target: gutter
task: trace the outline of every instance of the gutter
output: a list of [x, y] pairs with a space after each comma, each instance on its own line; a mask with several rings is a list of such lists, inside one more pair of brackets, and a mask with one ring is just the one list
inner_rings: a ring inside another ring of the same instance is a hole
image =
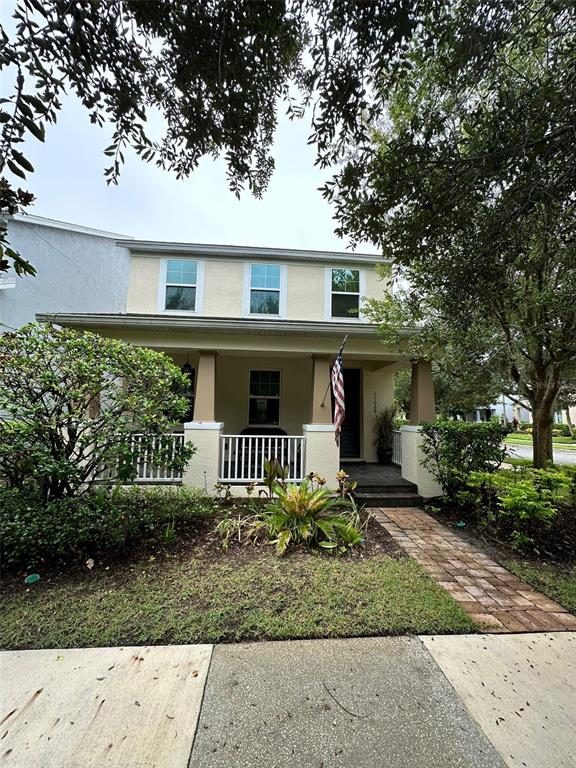
[[[36, 315], [36, 321], [77, 328], [102, 328], [141, 329], [165, 331], [191, 331], [213, 333], [221, 333], [310, 336], [327, 336], [342, 337], [347, 334], [355, 338], [377, 339], [379, 335], [377, 325], [365, 323], [348, 323], [278, 320], [262, 320], [238, 318], [185, 317], [177, 316], [133, 314], [55, 314], [41, 313]], [[401, 335], [407, 337], [415, 333], [410, 329], [404, 329]]]

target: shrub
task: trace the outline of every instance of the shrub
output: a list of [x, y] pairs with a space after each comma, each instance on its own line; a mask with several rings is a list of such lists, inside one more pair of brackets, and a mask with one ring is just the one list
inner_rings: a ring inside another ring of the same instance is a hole
[[[31, 323], [0, 337], [0, 480], [14, 488], [25, 482], [46, 502], [87, 492], [96, 480], [104, 475], [111, 481], [128, 482], [136, 476], [138, 454], [144, 450], [156, 465], [179, 472], [195, 452], [190, 443], [172, 454], [172, 444], [158, 438], [186, 413], [188, 380], [167, 356], [151, 350], [86, 332]], [[140, 434], [138, 446], [131, 438], [136, 433]]]
[[274, 496], [261, 511], [253, 507], [253, 514], [246, 516], [226, 517], [215, 528], [222, 538], [223, 547], [227, 547], [232, 539], [254, 541], [264, 537], [274, 544], [279, 555], [284, 554], [290, 544], [316, 545], [325, 549], [343, 552], [360, 543], [363, 539], [358, 511], [351, 497], [346, 499], [332, 495], [330, 491], [315, 484], [312, 479], [307, 478], [299, 485], [288, 485], [277, 483], [274, 488]]
[[67, 498], [46, 502], [39, 496], [17, 489], [0, 489], [0, 556], [2, 564], [12, 567], [36, 567], [54, 560], [67, 561], [106, 550], [118, 550], [146, 538], [173, 537], [176, 528], [195, 518], [214, 514], [218, 503], [214, 498], [183, 488], [133, 488], [127, 489], [101, 490], [76, 498]]
[[477, 518], [482, 525], [488, 526], [518, 549], [537, 549], [541, 546], [555, 523], [560, 504], [574, 504], [576, 500], [576, 469], [572, 468], [541, 470], [522, 467], [517, 470], [494, 473], [474, 473], [470, 476], [468, 494], [470, 499], [474, 501], [474, 510]]
[[451, 501], [458, 501], [459, 494], [465, 491], [472, 472], [486, 472], [496, 470], [505, 458], [505, 447], [503, 443], [508, 428], [497, 422], [488, 422], [476, 423], [452, 421], [426, 423], [421, 426], [424, 437], [422, 448], [425, 457], [423, 464], [441, 485], [444, 495]]

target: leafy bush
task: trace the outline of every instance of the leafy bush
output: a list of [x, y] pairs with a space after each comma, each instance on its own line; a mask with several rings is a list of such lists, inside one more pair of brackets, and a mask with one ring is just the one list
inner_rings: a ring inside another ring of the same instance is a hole
[[576, 504], [576, 468], [541, 470], [521, 467], [517, 470], [494, 473], [473, 473], [469, 482], [469, 498], [474, 500], [474, 512], [481, 525], [489, 526], [518, 549], [538, 549], [546, 539], [548, 532], [554, 527], [560, 506], [564, 504], [572, 505]]
[[198, 517], [214, 514], [218, 504], [217, 500], [185, 488], [133, 488], [128, 489], [100, 490], [78, 498], [68, 498], [45, 502], [41, 497], [19, 489], [0, 489], [0, 555], [2, 564], [12, 567], [35, 567], [54, 560], [69, 560], [107, 550], [117, 550], [145, 538], [173, 537], [176, 526]]
[[[30, 324], [0, 337], [0, 481], [17, 488], [25, 481], [45, 502], [86, 493], [97, 479], [105, 475], [111, 481], [128, 482], [136, 476], [138, 455], [145, 451], [156, 465], [177, 471], [182, 470], [195, 451], [191, 443], [172, 453], [172, 444], [158, 438], [186, 413], [188, 403], [185, 394], [190, 383], [176, 365], [164, 354], [92, 333], [38, 324]], [[140, 435], [138, 445], [131, 439], [136, 432]]]
[[253, 515], [226, 517], [215, 528], [222, 538], [223, 547], [227, 547], [232, 539], [251, 541], [264, 537], [274, 544], [279, 555], [284, 554], [290, 544], [316, 545], [324, 549], [344, 551], [362, 542], [363, 538], [358, 511], [351, 497], [333, 496], [331, 492], [307, 477], [300, 485], [278, 483], [273, 487], [274, 495], [262, 510], [253, 507]]
[[486, 472], [496, 470], [502, 462], [505, 456], [504, 438], [507, 433], [507, 428], [499, 423], [493, 422], [476, 423], [455, 421], [425, 423], [421, 426], [424, 438], [422, 448], [425, 457], [423, 464], [441, 485], [444, 495], [451, 501], [460, 501], [459, 495], [465, 491], [472, 472]]

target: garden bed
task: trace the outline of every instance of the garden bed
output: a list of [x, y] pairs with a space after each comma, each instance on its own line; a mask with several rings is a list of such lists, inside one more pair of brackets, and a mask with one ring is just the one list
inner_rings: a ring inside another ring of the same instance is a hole
[[0, 618], [0, 646], [4, 648], [43, 648], [115, 645], [214, 642], [403, 634], [471, 632], [476, 626], [441, 587], [434, 583], [416, 562], [403, 556], [385, 530], [374, 520], [368, 522], [365, 544], [342, 556], [299, 546], [280, 558], [269, 544], [232, 544], [225, 552], [213, 530], [218, 517], [199, 518], [182, 530], [170, 545], [149, 542], [120, 555], [108, 554], [96, 560], [91, 571], [83, 563], [41, 574], [39, 583], [26, 587], [21, 574], [6, 579], [2, 591], [3, 609]]

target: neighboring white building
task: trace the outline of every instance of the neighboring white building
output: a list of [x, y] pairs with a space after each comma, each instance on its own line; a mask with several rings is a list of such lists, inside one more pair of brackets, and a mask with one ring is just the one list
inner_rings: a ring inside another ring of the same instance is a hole
[[50, 312], [124, 312], [126, 308], [129, 274], [130, 251], [122, 245], [129, 237], [36, 216], [17, 215], [7, 217], [8, 237], [12, 248], [17, 251], [36, 268], [37, 275], [18, 277], [12, 270], [0, 274], [0, 330], [15, 329], [28, 322], [34, 321], [36, 314]]
[[[527, 405], [522, 405], [503, 395], [500, 401], [491, 407], [493, 414], [501, 418], [509, 424], [515, 418], [520, 422], [529, 423], [533, 422], [532, 414]], [[566, 421], [565, 412], [559, 411], [555, 411], [554, 418], [555, 423], [561, 424]], [[572, 421], [576, 415], [576, 408], [571, 408]], [[521, 403], [525, 402], [520, 400]]]

